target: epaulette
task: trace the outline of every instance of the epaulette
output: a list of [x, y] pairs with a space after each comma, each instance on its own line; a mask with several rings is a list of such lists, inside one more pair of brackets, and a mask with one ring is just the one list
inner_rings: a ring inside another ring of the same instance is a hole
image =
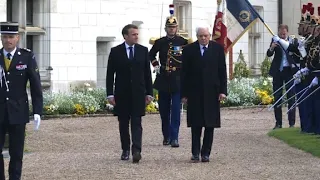
[[152, 37], [151, 39], [150, 37], [149, 44], [154, 45], [154, 44], [156, 40], [160, 39], [161, 38], [156, 38]]
[[194, 43], [193, 42], [192, 38], [187, 38], [183, 36], [179, 36], [181, 37], [186, 40], [187, 40], [188, 44]]
[[294, 35], [290, 35], [288, 36], [292, 39], [296, 38], [296, 36]]
[[28, 52], [32, 52], [30, 49], [26, 48], [20, 48], [20, 49], [25, 51]]

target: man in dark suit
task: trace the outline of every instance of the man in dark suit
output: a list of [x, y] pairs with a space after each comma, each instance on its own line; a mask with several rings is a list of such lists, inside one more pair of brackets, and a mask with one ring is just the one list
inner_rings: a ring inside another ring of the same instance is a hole
[[[292, 57], [288, 55], [289, 50], [287, 46], [282, 48], [275, 38], [273, 38], [270, 47], [267, 51], [267, 56], [270, 57], [274, 55], [269, 72], [269, 73], [273, 78], [273, 90], [274, 92], [280, 88], [282, 88], [283, 84], [291, 80], [295, 72], [298, 70], [295, 63], [292, 58]], [[279, 40], [281, 39], [287, 41], [291, 43], [292, 39], [288, 35], [288, 26], [283, 24], [278, 27]], [[274, 110], [276, 122], [274, 129], [278, 128], [282, 128], [282, 108], [275, 106]], [[295, 108], [289, 112], [288, 117], [290, 127], [294, 127], [295, 123]], [[277, 102], [284, 92], [281, 90], [274, 94], [274, 101]], [[287, 94], [287, 98], [291, 98], [296, 93], [291, 89]], [[294, 104], [294, 98], [288, 102], [288, 109]], [[294, 82], [292, 80], [291, 83], [288, 83], [285, 88], [287, 90], [292, 86]]]
[[36, 130], [39, 126], [41, 120], [40, 115], [42, 114], [43, 106], [43, 98], [38, 66], [33, 53], [28, 49], [22, 48], [18, 48], [17, 45], [19, 39], [18, 30], [18, 23], [9, 23], [5, 22], [0, 24], [1, 30], [1, 39], [3, 47], [0, 51], [0, 147], [1, 151], [0, 166], [0, 179], [5, 179], [3, 155], [2, 154], [2, 149], [4, 145], [5, 138], [5, 134], [9, 133], [9, 153], [10, 157], [9, 170], [9, 180], [20, 180], [22, 171], [22, 165], [25, 136], [25, 129], [26, 125], [29, 121], [29, 107], [28, 98], [26, 90], [26, 86], [28, 81], [30, 82], [31, 95]]
[[[108, 102], [114, 106], [114, 115], [118, 116], [120, 134], [122, 150], [121, 160], [129, 160], [130, 148], [129, 121], [131, 120], [132, 148], [133, 163], [136, 163], [140, 161], [141, 157], [142, 133], [141, 117], [145, 115], [145, 110], [146, 104], [149, 104], [153, 100], [152, 96], [153, 92], [152, 85], [152, 79], [150, 67], [150, 64], [147, 47], [137, 44], [138, 38], [138, 27], [134, 25], [130, 24], [123, 28], [122, 32], [125, 42], [117, 46], [112, 48], [108, 60], [107, 75], [106, 79]], [[114, 74], [116, 74], [115, 82], [114, 79]]]
[[[182, 54], [183, 58], [181, 73], [181, 86], [182, 102], [187, 104], [187, 123], [188, 127], [191, 127], [192, 139], [192, 155], [191, 160], [197, 162], [200, 160], [199, 155], [201, 151], [202, 162], [209, 162], [209, 158], [213, 141], [214, 128], [220, 128], [220, 102], [227, 96], [227, 76], [225, 59], [224, 48], [220, 45], [210, 40], [210, 29], [207, 27], [201, 27], [196, 29], [197, 37], [197, 41], [185, 47]], [[200, 149], [200, 143], [202, 128], [205, 127], [203, 142], [201, 150]]]

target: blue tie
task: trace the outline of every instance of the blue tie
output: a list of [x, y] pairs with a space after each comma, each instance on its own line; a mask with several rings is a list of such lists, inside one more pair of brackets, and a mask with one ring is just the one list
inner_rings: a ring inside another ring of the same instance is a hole
[[129, 60], [133, 60], [133, 49], [132, 51], [133, 47], [129, 47], [129, 51], [130, 49], [129, 54]]
[[206, 53], [207, 47], [203, 46], [203, 52], [202, 56], [204, 56], [205, 51]]

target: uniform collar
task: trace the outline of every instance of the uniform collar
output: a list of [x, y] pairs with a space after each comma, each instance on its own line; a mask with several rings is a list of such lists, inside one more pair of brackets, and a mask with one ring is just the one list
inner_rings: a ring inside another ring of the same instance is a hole
[[7, 54], [10, 53], [11, 55], [11, 57], [13, 57], [17, 49], [17, 47], [14, 48], [16, 49], [12, 50], [14, 51], [8, 52], [3, 48], [3, 53], [6, 58], [7, 56]]

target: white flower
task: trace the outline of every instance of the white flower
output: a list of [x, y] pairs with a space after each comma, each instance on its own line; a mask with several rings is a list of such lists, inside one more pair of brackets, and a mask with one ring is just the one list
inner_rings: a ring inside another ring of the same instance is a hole
[[84, 84], [86, 87], [90, 87], [90, 84], [89, 83], [85, 83]]
[[88, 91], [93, 91], [93, 88], [88, 88]]

